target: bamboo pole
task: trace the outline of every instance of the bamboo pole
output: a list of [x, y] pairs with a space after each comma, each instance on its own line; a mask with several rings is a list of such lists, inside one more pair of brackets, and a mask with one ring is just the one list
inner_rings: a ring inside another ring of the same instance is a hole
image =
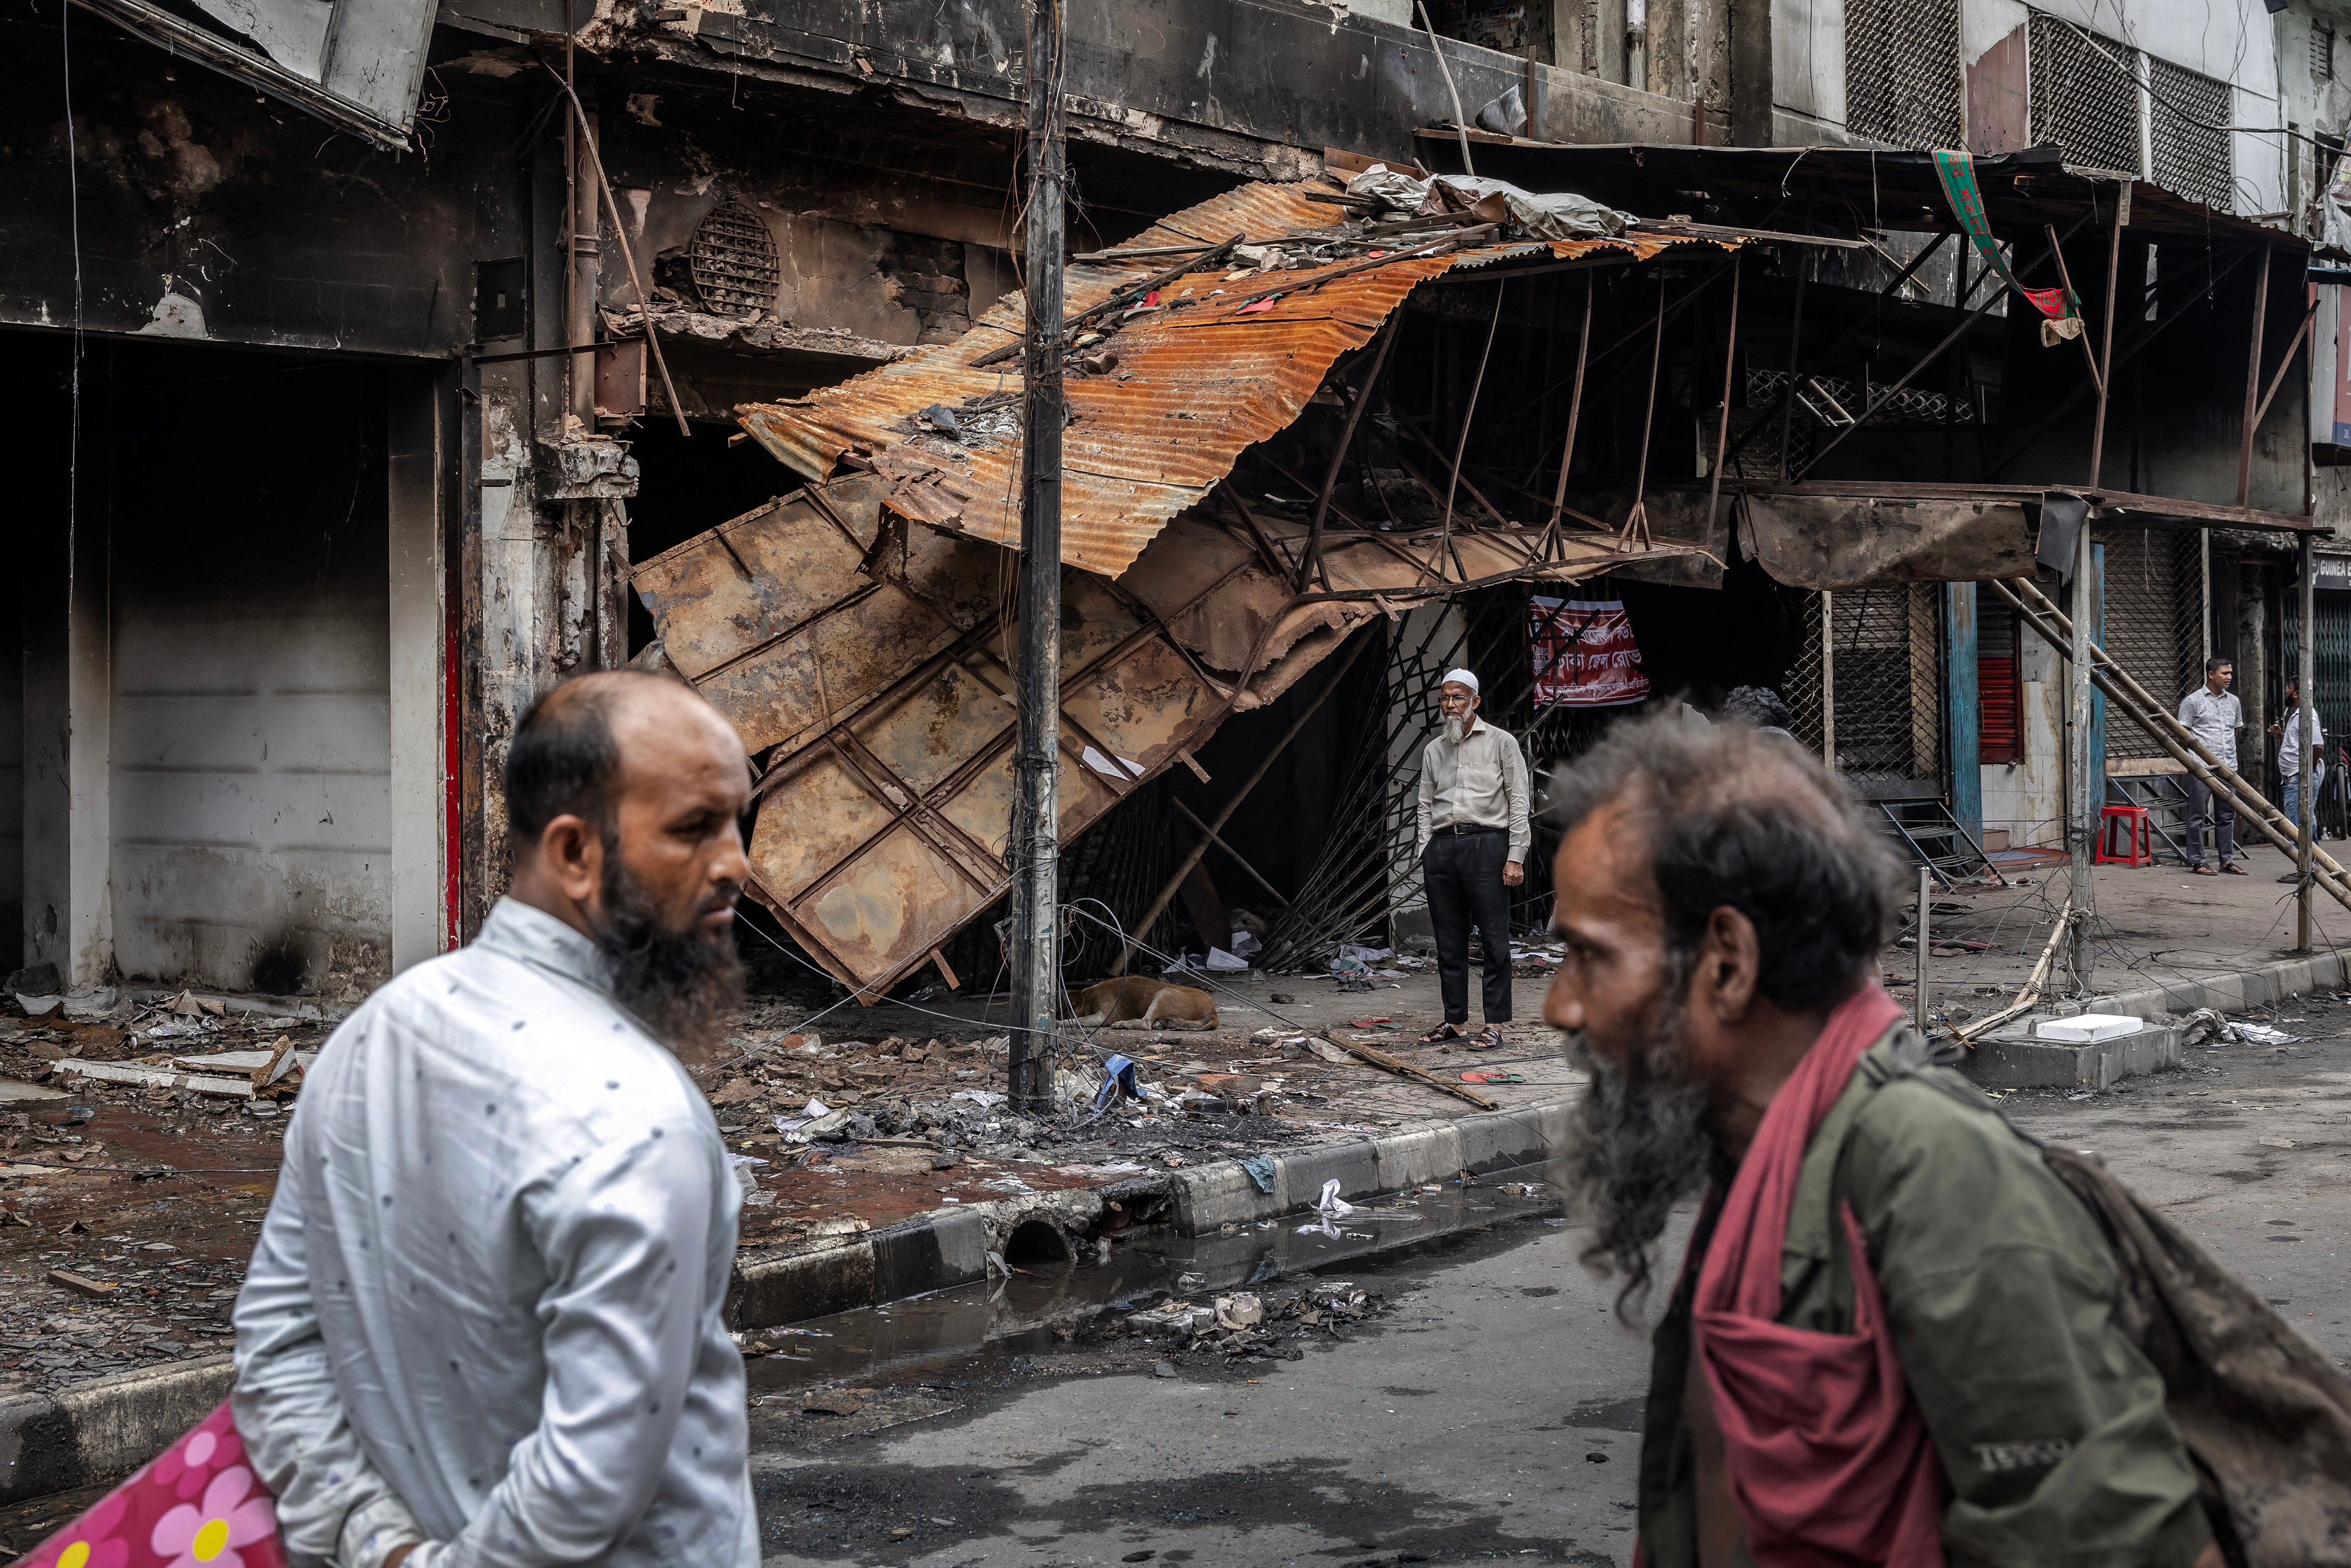
[[[2093, 683], [2190, 774], [2205, 783], [2270, 842], [2288, 855], [2300, 855], [2304, 845], [2284, 830], [2283, 814], [2179, 725], [2101, 650], [2094, 648]], [[2051, 621], [2001, 580], [1991, 584], [2016, 610], [2021, 620], [2061, 653], [2069, 657], [2070, 625], [2053, 606], [2046, 606]], [[2351, 873], [2314, 843], [2310, 848], [2315, 883], [2351, 909]], [[2048, 602], [2029, 581], [2021, 585], [2045, 607]]]

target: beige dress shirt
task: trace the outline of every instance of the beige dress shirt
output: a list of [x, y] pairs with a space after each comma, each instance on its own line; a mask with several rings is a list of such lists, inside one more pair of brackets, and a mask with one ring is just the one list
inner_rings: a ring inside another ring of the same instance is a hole
[[1425, 852], [1436, 829], [1462, 825], [1501, 829], [1509, 831], [1509, 862], [1522, 864], [1531, 841], [1529, 821], [1529, 773], [1523, 754], [1512, 735], [1479, 721], [1458, 747], [1439, 734], [1425, 748], [1417, 795], [1416, 854]]

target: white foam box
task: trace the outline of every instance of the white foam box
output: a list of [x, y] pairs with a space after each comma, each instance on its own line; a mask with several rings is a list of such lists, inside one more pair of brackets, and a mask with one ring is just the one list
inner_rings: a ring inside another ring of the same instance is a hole
[[2129, 1015], [2085, 1014], [2071, 1017], [2041, 1020], [2034, 1031], [2036, 1039], [2071, 1043], [2090, 1043], [2136, 1033], [2146, 1028], [2142, 1019]]

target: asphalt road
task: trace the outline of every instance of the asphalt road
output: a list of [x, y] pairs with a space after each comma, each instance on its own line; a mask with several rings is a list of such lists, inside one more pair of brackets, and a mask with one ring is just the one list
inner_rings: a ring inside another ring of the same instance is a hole
[[1191, 1356], [1173, 1378], [1155, 1375], [1153, 1351], [1084, 1348], [974, 1359], [931, 1374], [936, 1413], [866, 1437], [827, 1437], [821, 1417], [754, 1423], [764, 1442], [753, 1463], [768, 1564], [1050, 1565], [1139, 1562], [1238, 1565], [1456, 1563], [1501, 1557], [1530, 1563], [1608, 1564], [1627, 1562], [1646, 1343], [1614, 1322], [1604, 1291], [1576, 1264], [1569, 1231], [1536, 1221], [1443, 1245], [1410, 1260], [1343, 1276], [1387, 1295], [1391, 1310], [1348, 1342], [1317, 1344], [1298, 1360], [1225, 1369], [1220, 1357]]
[[[1151, 1562], [1218, 1568], [1487, 1562], [1628, 1564], [1646, 1343], [1610, 1316], [1610, 1293], [1577, 1266], [1573, 1231], [1535, 1220], [1459, 1239], [1347, 1278], [1385, 1294], [1390, 1310], [1347, 1342], [1315, 1344], [1301, 1360], [1225, 1368], [1220, 1358], [1194, 1357], [1171, 1377], [1153, 1374], [1157, 1354], [1124, 1344], [1025, 1345], [906, 1373], [852, 1424], [799, 1413], [799, 1398], [771, 1393], [754, 1412], [755, 1472], [768, 1568], [852, 1563], [1002, 1568]], [[2343, 1269], [2351, 1217], [2351, 1006], [2322, 998], [2286, 1004], [2274, 1022], [2311, 1040], [2293, 1047], [2193, 1050], [2188, 1071], [2132, 1082], [2117, 1094], [2011, 1096], [2011, 1113], [2041, 1137], [2101, 1151], [2111, 1166], [2259, 1291], [2338, 1364], [2351, 1362], [2351, 1301]]]
[[[1610, 1316], [1609, 1293], [1575, 1263], [1576, 1235], [1562, 1223], [1531, 1218], [1451, 1238], [1383, 1264], [1329, 1271], [1374, 1293], [1383, 1308], [1337, 1339], [1327, 1329], [1290, 1343], [1301, 1356], [1236, 1364], [1200, 1354], [1157, 1375], [1164, 1351], [1130, 1339], [1058, 1338], [1040, 1329], [983, 1354], [896, 1361], [892, 1372], [862, 1375], [845, 1416], [807, 1411], [821, 1395], [782, 1385], [795, 1363], [755, 1363], [754, 1466], [767, 1568], [898, 1564], [1019, 1568], [1144, 1562], [1224, 1568], [1469, 1563], [1629, 1564], [1638, 1412], [1648, 1348]], [[2038, 1136], [2094, 1149], [2340, 1364], [2351, 1362], [2351, 1293], [2344, 1282], [2351, 1201], [2351, 1005], [2317, 998], [2286, 1003], [2270, 1021], [2307, 1040], [2293, 1046], [2195, 1050], [2187, 1071], [2130, 1082], [2110, 1095], [2012, 1095], [2007, 1108]], [[0, 1512], [0, 1548], [26, 1546], [89, 1498], [57, 1498]], [[915, 1312], [902, 1308], [831, 1343], [902, 1348], [921, 1338]], [[1087, 1293], [1083, 1272], [1057, 1287], [1062, 1300]]]

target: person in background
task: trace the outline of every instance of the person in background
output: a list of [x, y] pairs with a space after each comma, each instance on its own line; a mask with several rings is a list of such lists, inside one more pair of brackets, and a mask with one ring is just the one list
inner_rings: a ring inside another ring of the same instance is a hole
[[[2277, 770], [2282, 783], [2282, 807], [2288, 821], [2300, 828], [2300, 789], [2303, 751], [2298, 676], [2287, 676], [2283, 695], [2288, 717], [2267, 727], [2269, 736], [2279, 742]], [[2311, 744], [2316, 765], [2311, 780], [2314, 793], [2324, 786], [2326, 773], [2324, 752], [2325, 736], [2314, 706]], [[2299, 871], [2291, 871], [2276, 880], [2289, 884], [2299, 880]], [[2313, 838], [2316, 838], [2316, 795], [2313, 797]]]
[[[1500, 1026], [1512, 1019], [1512, 981], [1509, 924], [1511, 889], [1523, 883], [1523, 862], [1531, 842], [1528, 768], [1515, 737], [1479, 719], [1479, 680], [1468, 669], [1453, 669], [1445, 675], [1438, 697], [1443, 727], [1425, 748], [1417, 794], [1417, 839], [1437, 956], [1445, 1022], [1420, 1038], [1423, 1044], [1468, 1040], [1469, 1050], [1493, 1050], [1504, 1044]], [[1469, 934], [1474, 925], [1482, 947], [1482, 1030], [1475, 1038], [1466, 1037]]]
[[1719, 709], [1724, 716], [1740, 719], [1764, 732], [1792, 739], [1790, 711], [1777, 691], [1766, 686], [1743, 685], [1733, 688], [1726, 696]]
[[[2241, 704], [2230, 688], [2233, 676], [2233, 661], [2217, 654], [2206, 660], [2204, 684], [2186, 695], [2179, 706], [2178, 719], [2217, 759], [2232, 769], [2237, 766], [2237, 737], [2244, 724]], [[2191, 873], [2203, 875], [2247, 874], [2234, 860], [2235, 810], [2225, 798], [2216, 798], [2209, 786], [2191, 774], [2188, 781], [2189, 810], [2187, 825], [2187, 851]], [[2213, 828], [2216, 866], [2206, 862], [2204, 845], [2207, 826]]]
[[338, 1028], [311, 1068], [285, 1141], [285, 1164], [235, 1311], [235, 1422], [276, 1508], [292, 1568], [758, 1568], [760, 1548], [748, 1473], [745, 1369], [722, 1314], [735, 1264], [741, 1190], [710, 1108], [674, 1051], [697, 1061], [720, 1044], [743, 992], [731, 922], [748, 868], [738, 830], [751, 779], [744, 747], [724, 718], [680, 682], [618, 671], [577, 677], [538, 698], [514, 734], [504, 790], [515, 877], [471, 945], [395, 977]]

